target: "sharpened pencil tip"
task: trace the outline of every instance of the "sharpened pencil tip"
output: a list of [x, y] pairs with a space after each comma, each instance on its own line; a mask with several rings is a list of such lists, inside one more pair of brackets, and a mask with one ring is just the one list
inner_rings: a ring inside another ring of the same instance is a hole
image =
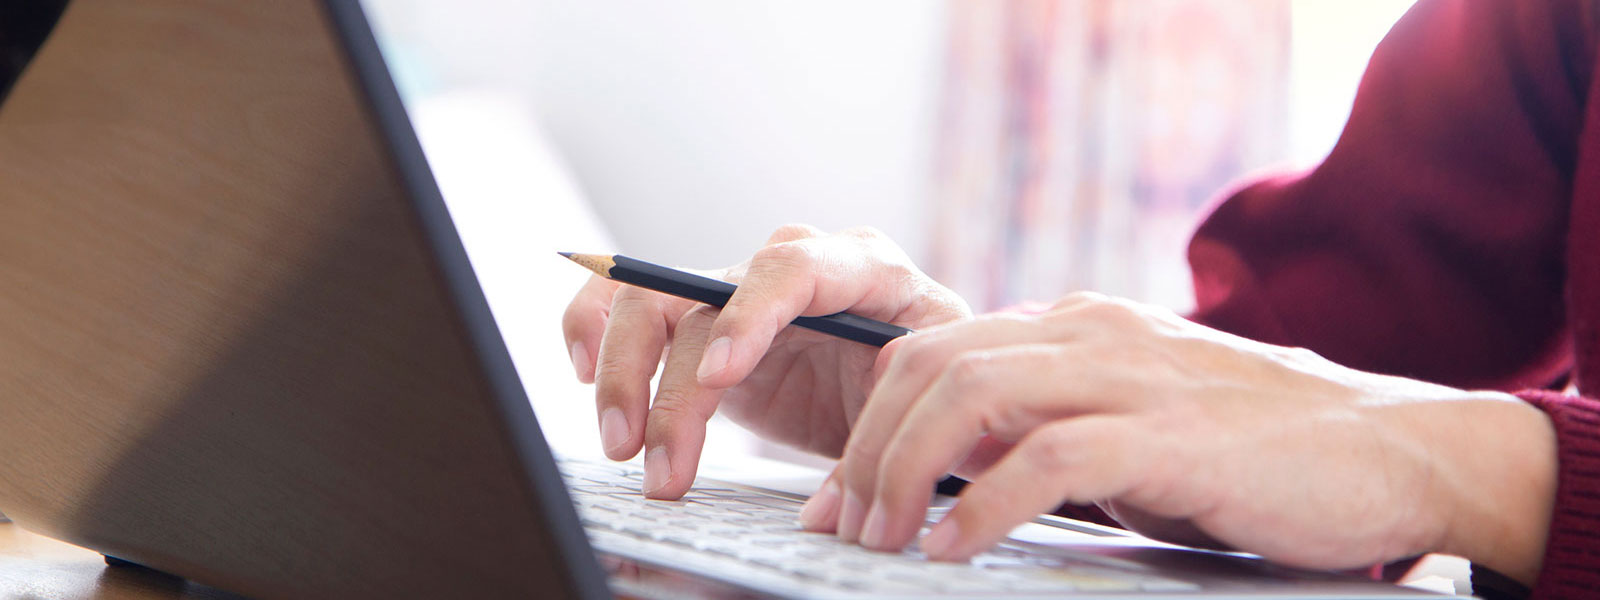
[[572, 261], [590, 270], [603, 277], [610, 277], [610, 270], [615, 264], [613, 257], [605, 255], [587, 254], [567, 252], [557, 252]]

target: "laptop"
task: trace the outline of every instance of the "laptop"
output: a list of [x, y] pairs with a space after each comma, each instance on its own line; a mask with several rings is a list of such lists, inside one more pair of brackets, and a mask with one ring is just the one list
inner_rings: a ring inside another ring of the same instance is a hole
[[1342, 575], [1284, 569], [1250, 557], [1167, 546], [1108, 528], [1046, 517], [967, 565], [929, 562], [915, 551], [878, 554], [799, 530], [794, 518], [802, 497], [733, 481], [703, 480], [677, 503], [644, 500], [633, 465], [557, 460], [548, 447], [358, 0], [243, 2], [227, 0], [75, 0], [0, 112], [0, 464], [0, 507], [21, 526], [139, 565], [255, 597], [752, 597], [1156, 597], [1409, 598], [1425, 593]]

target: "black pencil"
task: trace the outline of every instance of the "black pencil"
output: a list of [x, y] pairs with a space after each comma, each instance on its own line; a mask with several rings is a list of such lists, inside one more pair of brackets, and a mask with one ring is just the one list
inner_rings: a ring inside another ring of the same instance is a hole
[[[723, 308], [737, 287], [734, 284], [662, 266], [620, 255], [601, 255], [560, 252], [561, 255], [589, 269], [602, 277]], [[909, 334], [913, 330], [860, 316], [842, 312], [824, 316], [796, 318], [792, 321], [794, 325], [864, 344], [881, 347], [896, 338]]]

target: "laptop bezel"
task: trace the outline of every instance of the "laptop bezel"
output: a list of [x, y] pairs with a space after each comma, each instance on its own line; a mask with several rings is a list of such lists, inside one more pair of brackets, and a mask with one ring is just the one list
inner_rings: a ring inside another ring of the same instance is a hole
[[610, 598], [605, 575], [583, 529], [547, 442], [544, 438], [523, 383], [518, 374], [412, 124], [402, 98], [385, 61], [370, 22], [359, 0], [325, 0], [323, 6], [371, 117], [381, 137], [448, 288], [448, 296], [475, 352], [483, 375], [493, 391], [497, 413], [522, 466], [525, 483], [547, 512], [545, 521], [549, 535], [568, 564], [578, 598]]

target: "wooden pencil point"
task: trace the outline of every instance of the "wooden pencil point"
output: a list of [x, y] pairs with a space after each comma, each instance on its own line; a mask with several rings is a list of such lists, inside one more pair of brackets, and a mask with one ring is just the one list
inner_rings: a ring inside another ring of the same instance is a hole
[[557, 253], [588, 269], [603, 277], [609, 278], [611, 269], [615, 266], [615, 261], [611, 256], [591, 254], [586, 254], [566, 252], [559, 252]]

